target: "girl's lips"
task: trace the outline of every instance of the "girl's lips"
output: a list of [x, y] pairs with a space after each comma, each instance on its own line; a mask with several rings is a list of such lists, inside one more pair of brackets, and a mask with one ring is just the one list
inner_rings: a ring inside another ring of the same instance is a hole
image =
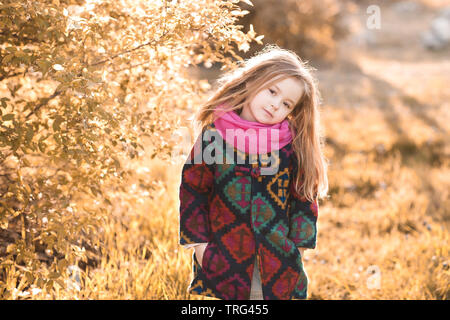
[[272, 114], [266, 110], [264, 109], [265, 112], [271, 117], [272, 117]]

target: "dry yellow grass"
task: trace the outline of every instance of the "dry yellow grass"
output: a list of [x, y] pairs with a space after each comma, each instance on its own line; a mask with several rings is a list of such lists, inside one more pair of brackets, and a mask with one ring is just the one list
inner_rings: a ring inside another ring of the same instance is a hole
[[[306, 250], [305, 265], [310, 281], [310, 299], [449, 299], [449, 266], [448, 208], [449, 168], [433, 167], [423, 163], [404, 165], [399, 152], [376, 162], [373, 156], [353, 151], [340, 158], [334, 158], [330, 171], [331, 199], [321, 204], [317, 250]], [[178, 189], [180, 166], [168, 166], [164, 162], [156, 160], [146, 164], [161, 175], [166, 187], [153, 200], [147, 199], [133, 208], [125, 209], [122, 213], [128, 223], [105, 226], [107, 237], [104, 248], [104, 255], [98, 268], [87, 272], [81, 291], [62, 291], [52, 298], [83, 299], [211, 299], [205, 297], [188, 295], [186, 290], [191, 277], [191, 250], [184, 250], [178, 244]]]

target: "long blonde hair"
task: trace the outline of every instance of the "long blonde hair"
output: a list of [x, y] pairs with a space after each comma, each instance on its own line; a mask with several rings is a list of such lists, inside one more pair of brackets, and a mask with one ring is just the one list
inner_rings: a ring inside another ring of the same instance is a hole
[[316, 79], [311, 74], [312, 68], [302, 61], [298, 55], [291, 51], [272, 44], [266, 46], [252, 57], [246, 60], [239, 61], [236, 68], [218, 78], [215, 85], [218, 87], [213, 94], [201, 107], [195, 116], [194, 120], [196, 127], [202, 129], [215, 120], [214, 110], [219, 105], [224, 104], [231, 107], [227, 109], [240, 111], [259, 91], [268, 87], [274, 83], [287, 77], [293, 77], [300, 80], [304, 86], [303, 94], [291, 113], [287, 116], [293, 135], [293, 149], [298, 160], [297, 164], [299, 169], [295, 178], [295, 191], [301, 196], [310, 201], [325, 197], [328, 193], [327, 162], [322, 152], [324, 141], [320, 126], [320, 113], [318, 109], [321, 101]]

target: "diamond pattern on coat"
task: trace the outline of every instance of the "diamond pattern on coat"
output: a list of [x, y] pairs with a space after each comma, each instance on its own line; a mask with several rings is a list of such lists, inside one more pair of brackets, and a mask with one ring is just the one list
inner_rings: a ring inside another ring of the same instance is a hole
[[289, 296], [292, 291], [292, 290], [296, 283], [295, 283], [297, 279], [297, 273], [290, 267], [288, 267], [280, 276], [275, 282], [273, 286], [274, 290], [274, 294], [281, 300], [286, 300], [290, 298]]
[[294, 290], [294, 294], [298, 296], [303, 298], [303, 299], [307, 298], [307, 291], [308, 279], [306, 273], [303, 271], [302, 271], [297, 282], [296, 286]]
[[217, 194], [211, 202], [210, 209], [210, 221], [212, 232], [217, 232], [226, 225], [229, 225], [234, 222], [236, 218], [234, 212], [233, 214], [220, 198]]
[[282, 254], [287, 257], [293, 254], [293, 250], [297, 250], [292, 241], [290, 241], [287, 237], [289, 230], [287, 226], [281, 221], [272, 228], [271, 232], [267, 235], [269, 242], [273, 245], [276, 250]]
[[193, 235], [199, 239], [206, 242], [210, 240], [204, 235], [207, 234], [207, 227], [206, 227], [208, 224], [206, 220], [205, 213], [204, 215], [205, 209], [203, 205], [192, 210], [189, 216], [186, 221], [186, 229]]
[[217, 288], [222, 294], [226, 299], [230, 300], [232, 299], [237, 300], [241, 300], [248, 299], [250, 293], [248, 288], [248, 284], [238, 275], [240, 274], [235, 274], [227, 279], [222, 281], [217, 284]]
[[246, 213], [250, 205], [251, 193], [251, 182], [250, 178], [245, 176], [236, 177], [231, 180], [225, 187], [225, 193], [230, 202], [234, 205], [235, 208], [239, 210], [242, 214]]
[[185, 210], [191, 206], [191, 205], [195, 200], [195, 196], [191, 193], [182, 185], [180, 187], [180, 200], [184, 205], [181, 209], [181, 214], [183, 214]]
[[216, 168], [215, 177], [216, 181], [219, 182], [223, 180], [227, 175], [229, 172], [233, 172], [235, 165], [236, 164], [229, 164], [223, 163], [225, 164], [218, 164]]
[[268, 249], [262, 245], [261, 245], [260, 249], [261, 257], [262, 278], [262, 282], [265, 286], [279, 270], [282, 264], [280, 260]]
[[314, 227], [315, 223], [314, 222], [303, 215], [299, 216], [298, 216], [291, 218], [291, 225], [292, 225], [290, 233], [290, 237], [292, 238], [299, 239], [303, 239], [302, 242], [307, 242], [311, 240], [315, 235], [316, 231]]
[[211, 185], [213, 181], [213, 176], [212, 172], [208, 169], [206, 165], [194, 165], [184, 171], [184, 175], [183, 180], [190, 186], [196, 190], [203, 193], [208, 192]]
[[259, 231], [271, 221], [275, 216], [275, 211], [270, 203], [262, 194], [258, 192], [254, 197], [254, 199], [252, 202], [252, 219], [253, 227], [255, 231]]
[[290, 177], [288, 168], [283, 169], [285, 170], [280, 171], [268, 182], [267, 187], [268, 192], [274, 201], [283, 209], [285, 209], [287, 204], [287, 197], [289, 190], [288, 188], [289, 184], [289, 179]]
[[207, 261], [207, 265], [204, 265], [204, 269], [206, 270], [206, 276], [209, 278], [213, 278], [219, 276], [230, 269], [230, 265], [227, 260], [224, 256], [217, 248], [218, 247], [213, 247], [212, 250], [208, 250], [207, 253], [208, 253], [208, 257], [206, 257], [205, 253], [204, 256], [203, 261]]
[[227, 233], [223, 235], [221, 239], [231, 256], [235, 259], [237, 263], [241, 263], [246, 260], [253, 256], [255, 252], [255, 242], [253, 233], [246, 224], [240, 224], [232, 229]]

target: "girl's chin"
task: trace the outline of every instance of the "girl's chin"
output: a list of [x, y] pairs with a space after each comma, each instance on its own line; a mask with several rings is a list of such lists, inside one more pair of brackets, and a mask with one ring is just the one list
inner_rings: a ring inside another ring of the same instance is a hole
[[258, 117], [257, 121], [261, 123], [268, 124], [272, 124], [273, 120], [271, 116], [264, 113], [259, 117]]
[[258, 120], [256, 121], [262, 124], [268, 125], [272, 124], [272, 122], [267, 120], [268, 119], [260, 119], [262, 120]]

